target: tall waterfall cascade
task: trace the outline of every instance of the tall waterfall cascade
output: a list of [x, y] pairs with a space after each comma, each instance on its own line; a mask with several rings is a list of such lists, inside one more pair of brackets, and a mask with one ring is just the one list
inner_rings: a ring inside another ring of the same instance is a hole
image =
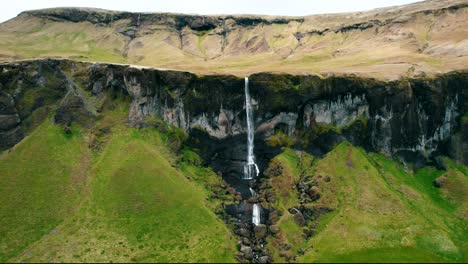
[[[253, 115], [249, 90], [249, 82], [248, 77], [245, 77], [245, 104], [247, 120], [247, 162], [244, 167], [244, 172], [243, 179], [249, 180], [254, 178], [258, 176], [259, 172], [259, 168], [255, 162], [254, 149], [254, 133], [255, 131], [253, 119]], [[259, 204], [254, 204], [252, 211], [252, 223], [255, 225], [259, 225], [261, 222], [261, 212]], [[257, 196], [257, 193], [251, 188], [249, 188], [252, 196]]]
[[249, 82], [248, 77], [245, 77], [245, 104], [247, 120], [247, 163], [244, 167], [244, 172], [243, 179], [252, 179], [257, 176], [258, 176], [259, 172], [258, 166], [255, 162], [254, 149], [254, 133], [255, 131], [253, 119], [253, 115], [249, 90]]

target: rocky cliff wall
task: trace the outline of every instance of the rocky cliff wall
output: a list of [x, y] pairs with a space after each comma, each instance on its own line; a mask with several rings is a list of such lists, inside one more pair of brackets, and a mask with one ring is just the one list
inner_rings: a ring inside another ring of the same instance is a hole
[[[258, 143], [258, 151], [268, 151], [263, 139], [281, 132], [296, 140], [297, 147], [315, 149], [322, 153], [338, 141], [347, 140], [370, 150], [406, 156], [419, 155], [426, 158], [440, 154], [450, 155], [467, 163], [466, 143], [466, 106], [468, 72], [453, 72], [430, 79], [410, 79], [388, 82], [352, 77], [335, 77], [321, 78], [317, 76], [260, 73], [249, 76], [252, 97], [254, 101], [254, 118]], [[192, 135], [204, 135], [212, 143], [211, 147], [203, 146], [213, 157], [225, 142], [237, 139], [238, 143], [224, 154], [223, 158], [242, 161], [244, 135], [246, 131], [244, 103], [244, 79], [226, 75], [198, 76], [188, 72], [168, 71], [119, 65], [82, 63], [63, 60], [38, 60], [0, 65], [0, 145], [4, 150], [19, 142], [33, 125], [34, 118], [43, 117], [55, 110], [72, 112], [79, 116], [86, 114], [92, 116], [96, 113], [87, 106], [89, 98], [118, 97], [130, 98], [129, 125], [137, 127], [146, 126], [148, 118], [160, 117], [170, 124], [181, 128]], [[74, 99], [63, 99], [71, 93]], [[78, 117], [67, 117], [69, 123]], [[68, 102], [74, 102], [74, 106], [67, 107]]]

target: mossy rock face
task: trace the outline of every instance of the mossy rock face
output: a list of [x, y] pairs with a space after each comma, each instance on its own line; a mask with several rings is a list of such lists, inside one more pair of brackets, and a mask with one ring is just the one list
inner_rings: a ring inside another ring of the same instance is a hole
[[6, 115], [4, 122], [8, 121], [15, 123], [7, 129], [5, 128], [0, 133], [1, 149], [5, 149], [11, 147], [20, 141], [23, 137], [29, 133], [47, 117], [59, 103], [68, 90], [66, 77], [60, 69], [60, 65], [59, 61], [51, 60], [44, 60], [40, 62], [24, 62], [16, 64], [7, 64], [0, 66], [0, 97], [2, 102], [0, 108], [0, 115]]

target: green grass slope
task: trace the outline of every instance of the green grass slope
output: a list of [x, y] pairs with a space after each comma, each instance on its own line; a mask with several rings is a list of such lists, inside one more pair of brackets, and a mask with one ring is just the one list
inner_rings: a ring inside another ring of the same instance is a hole
[[[186, 163], [183, 171], [177, 168], [174, 154], [166, 148], [167, 137], [153, 129], [138, 130], [117, 124], [111, 125], [111, 131], [99, 139], [101, 146], [97, 151], [88, 149], [90, 134], [84, 131], [65, 138], [62, 129], [53, 125], [47, 120], [40, 128], [0, 160], [1, 183], [0, 191], [2, 204], [0, 233], [1, 261], [28, 262], [218, 262], [234, 262], [235, 244], [231, 232], [223, 222], [215, 215], [207, 198], [209, 191], [203, 185], [189, 179], [192, 175], [185, 175], [184, 171], [202, 170]], [[84, 175], [80, 190], [74, 190], [73, 172], [76, 165], [80, 165], [76, 173]], [[82, 158], [79, 153], [86, 153], [89, 166], [80, 166]], [[109, 125], [105, 118], [100, 125]]]
[[315, 173], [330, 176], [331, 182], [319, 185], [323, 197], [335, 196], [335, 199], [316, 201], [323, 206], [328, 206], [336, 211], [329, 220], [320, 224], [318, 234], [311, 239], [312, 250], [305, 254], [302, 261], [327, 262], [408, 262], [427, 262], [466, 261], [467, 221], [456, 216], [440, 195], [438, 190], [433, 187], [434, 169], [424, 169], [412, 175], [408, 173], [398, 164], [376, 154], [367, 154], [362, 150], [343, 143], [317, 164]]
[[74, 212], [81, 192], [86, 175], [82, 173], [82, 169], [86, 170], [88, 154], [83, 145], [83, 136], [78, 133], [67, 135], [58, 127], [52, 126], [50, 122], [46, 122], [9, 152], [4, 153], [0, 158], [0, 262], [4, 262], [20, 253], [32, 243], [53, 231], [55, 227]]
[[[415, 172], [407, 172], [402, 165], [378, 154], [370, 153], [343, 142], [319, 161], [305, 154], [287, 149], [275, 158], [270, 166], [282, 167], [281, 174], [268, 180], [273, 189], [278, 191], [273, 206], [282, 212], [276, 224], [281, 232], [269, 238], [268, 246], [273, 253], [276, 261], [284, 261], [294, 255], [297, 262], [466, 262], [468, 240], [466, 211], [467, 197], [467, 168], [446, 159], [447, 171], [439, 171], [433, 168], [424, 168]], [[317, 200], [303, 205], [310, 208], [329, 208], [334, 210], [321, 216], [317, 220], [309, 220], [305, 227], [299, 226], [287, 209], [293, 207], [299, 208], [299, 194], [295, 187], [301, 178], [311, 176], [310, 183], [318, 189], [321, 197]], [[447, 184], [441, 188], [434, 187], [432, 181], [440, 177], [447, 177]], [[310, 238], [304, 236], [304, 230], [312, 230], [313, 234]]]

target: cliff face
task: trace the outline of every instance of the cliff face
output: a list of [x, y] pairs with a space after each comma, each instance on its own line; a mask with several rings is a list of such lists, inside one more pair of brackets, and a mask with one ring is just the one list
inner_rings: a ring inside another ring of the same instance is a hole
[[0, 60], [7, 61], [32, 58], [57, 57], [91, 61], [122, 63], [168, 68], [205, 74], [210, 73], [232, 74], [238, 76], [243, 76], [258, 72], [279, 70], [294, 74], [312, 73], [325, 75], [330, 73], [349, 74], [382, 79], [394, 79], [436, 74], [466, 68], [468, 49], [466, 35], [468, 2], [464, 0], [426, 1], [410, 5], [353, 13], [317, 15], [301, 17], [282, 17], [243, 15], [207, 16], [160, 13], [134, 13], [82, 8], [58, 8], [23, 12], [17, 17], [0, 25]]
[[[467, 72], [453, 72], [430, 79], [410, 79], [390, 82], [354, 77], [331, 77], [323, 79], [312, 75], [297, 75], [260, 73], [249, 76], [250, 90], [254, 105], [254, 116], [258, 145], [257, 155], [266, 161], [275, 148], [267, 146], [265, 139], [281, 133], [295, 140], [297, 147], [308, 149], [312, 152], [325, 153], [335, 144], [345, 139], [370, 150], [400, 155], [406, 158], [431, 157], [441, 154], [448, 154], [457, 159], [468, 163], [466, 129], [466, 104], [468, 76]], [[242, 169], [241, 162], [244, 158], [246, 123], [244, 104], [244, 79], [226, 75], [215, 75], [199, 76], [188, 72], [166, 71], [105, 64], [80, 63], [68, 61], [40, 60], [0, 65], [1, 91], [0, 110], [1, 124], [0, 141], [3, 149], [13, 146], [33, 127], [36, 119], [46, 118], [49, 112], [56, 111], [55, 117], [56, 122], [68, 124], [94, 118], [99, 109], [93, 109], [88, 102], [92, 100], [114, 100], [111, 98], [130, 98], [130, 103], [128, 120], [130, 125], [138, 127], [151, 125], [150, 119], [159, 117], [170, 124], [181, 128], [199, 140], [193, 144], [207, 143], [199, 146], [213, 162], [213, 166], [222, 168], [223, 160], [238, 161], [239, 167], [230, 169], [233, 174]], [[224, 146], [230, 142], [230, 151]]]

